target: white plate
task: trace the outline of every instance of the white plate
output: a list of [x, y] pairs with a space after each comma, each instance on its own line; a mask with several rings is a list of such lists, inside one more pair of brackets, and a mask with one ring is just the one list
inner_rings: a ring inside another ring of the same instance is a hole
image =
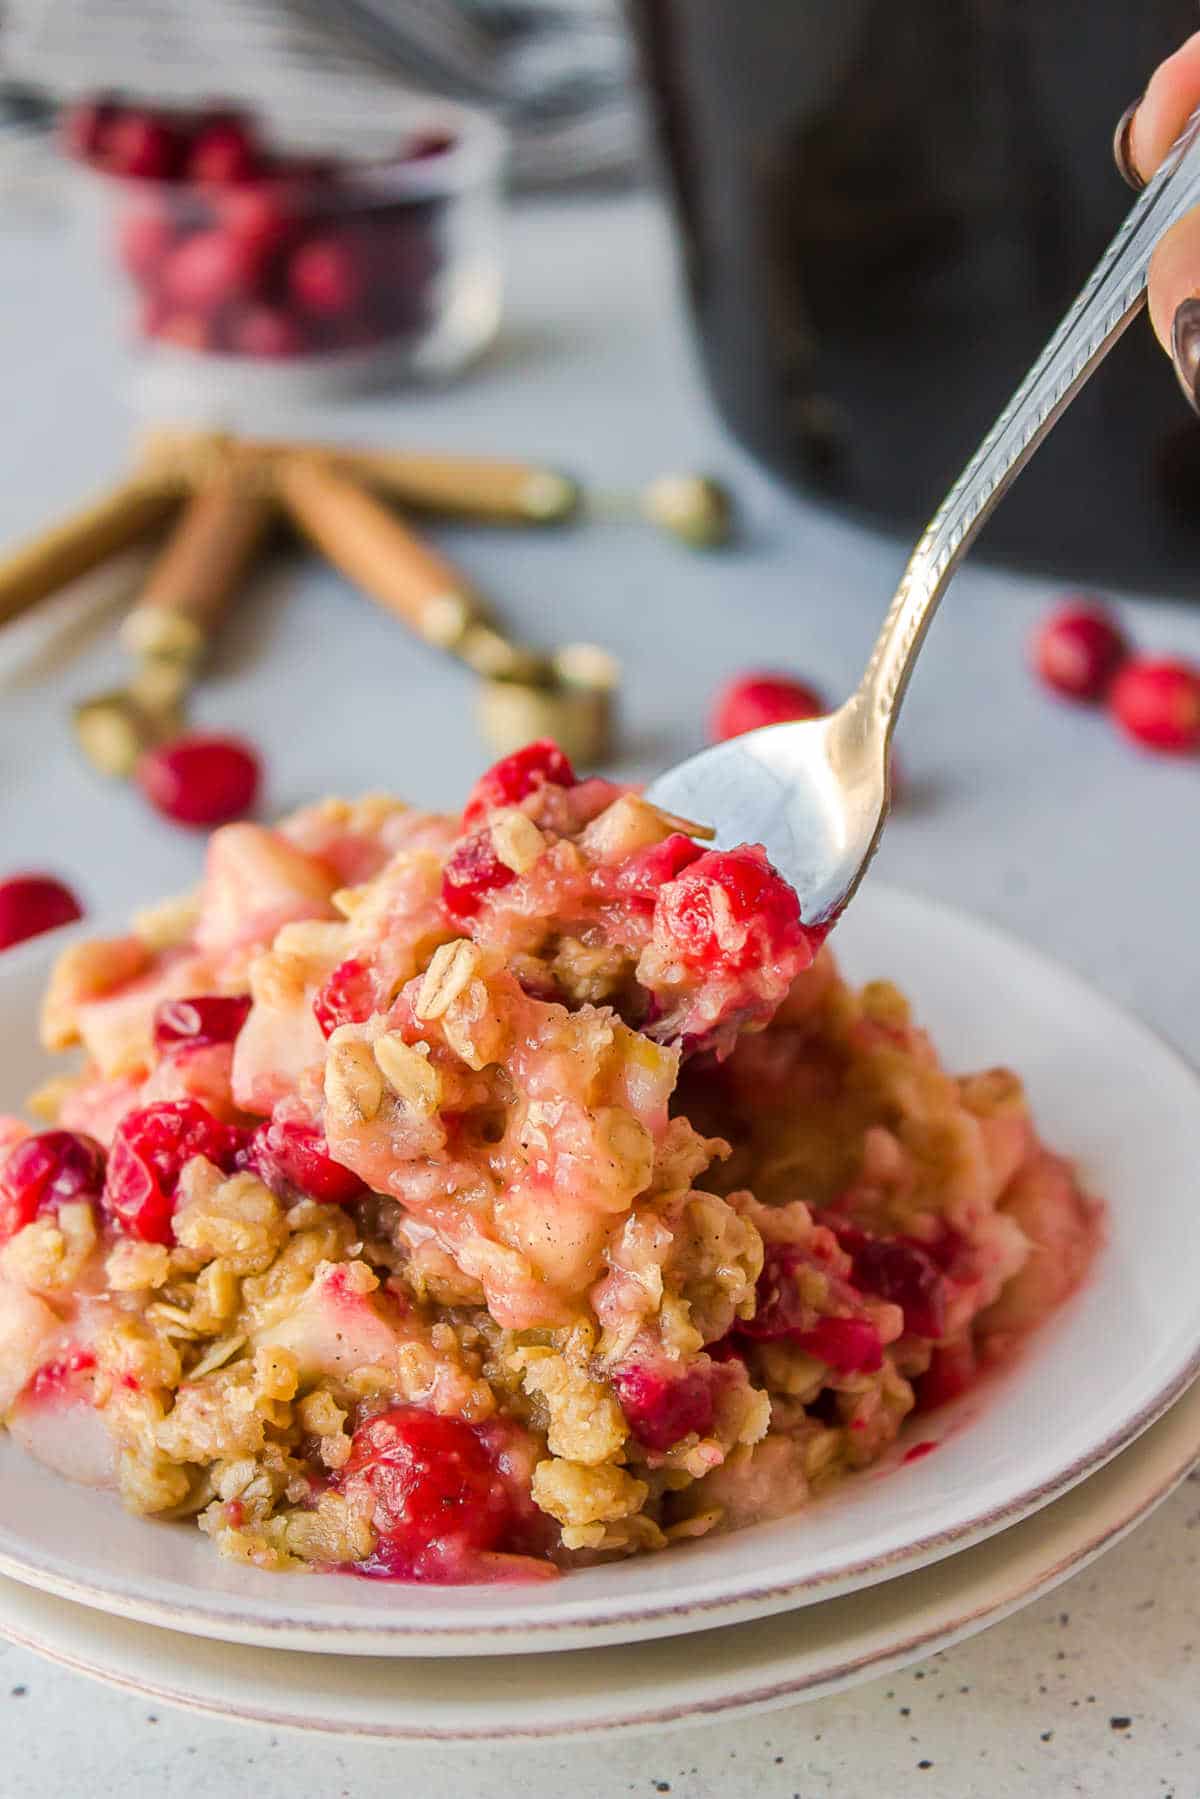
[[[775, 1523], [528, 1587], [432, 1588], [314, 1576], [272, 1576], [220, 1561], [195, 1529], [130, 1519], [114, 1503], [45, 1475], [8, 1443], [0, 1445], [0, 1572], [71, 1599], [170, 1628], [239, 1642], [335, 1653], [430, 1656], [564, 1649], [692, 1631], [776, 1612], [873, 1584], [959, 1551], [1044, 1505], [1101, 1465], [1153, 1421], [1191, 1380], [1200, 1362], [1200, 1312], [1193, 1252], [1200, 1150], [1200, 1082], [1156, 1037], [1071, 975], [986, 925], [875, 884], [857, 899], [837, 937], [847, 970], [857, 979], [890, 973], [910, 992], [951, 1067], [1010, 1063], [1026, 1077], [1040, 1125], [1053, 1145], [1080, 1159], [1086, 1179], [1110, 1204], [1109, 1238], [1089, 1282], [1009, 1373], [972, 1398], [934, 1455], [847, 1481], [820, 1505]], [[16, 1103], [38, 1069], [28, 1052], [36, 998], [51, 950], [32, 946], [0, 967], [0, 1105]], [[922, 1420], [914, 1428], [923, 1437], [948, 1431]]]
[[226, 1646], [100, 1614], [10, 1582], [0, 1581], [0, 1634], [112, 1685], [215, 1716], [334, 1734], [415, 1741], [524, 1740], [677, 1727], [816, 1699], [892, 1671], [973, 1635], [1052, 1589], [1120, 1539], [1176, 1486], [1200, 1454], [1200, 1386], [1195, 1386], [1134, 1445], [1060, 1500], [994, 1538], [928, 1568], [801, 1611], [692, 1636], [523, 1659], [367, 1659]]

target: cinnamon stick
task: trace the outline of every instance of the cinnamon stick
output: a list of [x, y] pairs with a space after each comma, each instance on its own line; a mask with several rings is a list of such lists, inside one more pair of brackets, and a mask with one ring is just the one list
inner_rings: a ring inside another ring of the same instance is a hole
[[179, 499], [179, 488], [135, 475], [0, 558], [0, 623], [8, 621], [60, 587], [91, 570], [112, 555], [128, 547], [162, 523]]
[[427, 641], [445, 649], [457, 649], [470, 625], [484, 616], [482, 604], [463, 575], [435, 549], [414, 533], [388, 508], [345, 473], [318, 456], [298, 454], [282, 457], [275, 474], [278, 499], [299, 529], [333, 565]]
[[245, 574], [265, 538], [275, 512], [270, 500], [241, 480], [235, 467], [220, 473], [188, 500], [123, 627], [122, 636], [127, 648], [141, 657], [164, 657], [193, 664], [201, 659], [215, 628], [228, 609]]

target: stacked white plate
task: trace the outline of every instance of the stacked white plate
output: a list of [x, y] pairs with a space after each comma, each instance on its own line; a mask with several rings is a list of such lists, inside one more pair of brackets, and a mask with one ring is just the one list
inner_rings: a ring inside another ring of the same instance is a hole
[[[81, 1669], [169, 1701], [300, 1728], [411, 1738], [530, 1737], [617, 1728], [655, 1727], [823, 1694], [933, 1651], [1016, 1609], [1103, 1551], [1169, 1492], [1200, 1454], [1200, 1327], [1192, 1253], [1200, 1147], [1200, 1080], [1167, 1046], [1066, 972], [986, 926], [914, 897], [869, 884], [838, 931], [839, 952], [851, 978], [893, 977], [907, 990], [950, 1067], [1014, 1066], [1023, 1075], [1047, 1141], [1078, 1161], [1087, 1185], [1108, 1204], [1108, 1236], [1090, 1281], [1014, 1365], [956, 1407], [915, 1422], [890, 1460], [789, 1519], [541, 1585], [436, 1589], [322, 1576], [271, 1576], [219, 1561], [195, 1528], [135, 1521], [107, 1498], [57, 1481], [0, 1441], [2, 1633]], [[0, 1109], [15, 1108], [42, 1071], [31, 1045], [37, 1001], [58, 940], [7, 955], [0, 970]], [[935, 1449], [905, 1460], [917, 1441]]]

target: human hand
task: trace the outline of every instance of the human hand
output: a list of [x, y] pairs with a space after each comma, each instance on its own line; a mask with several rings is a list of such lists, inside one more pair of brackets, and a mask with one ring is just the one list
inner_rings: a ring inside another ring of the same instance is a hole
[[[1148, 280], [1149, 315], [1156, 335], [1172, 359], [1183, 392], [1194, 409], [1200, 412], [1200, 208], [1196, 208], [1166, 232], [1152, 255]], [[1196, 33], [1156, 69], [1143, 95], [1121, 117], [1114, 138], [1114, 155], [1119, 169], [1131, 186], [1139, 189], [1147, 182], [1200, 103], [1200, 33]]]

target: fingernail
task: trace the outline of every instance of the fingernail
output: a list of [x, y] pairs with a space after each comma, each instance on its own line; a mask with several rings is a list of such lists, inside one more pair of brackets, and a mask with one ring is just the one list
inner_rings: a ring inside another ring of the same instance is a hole
[[1179, 384], [1193, 409], [1200, 413], [1200, 298], [1191, 297], [1182, 301], [1174, 314], [1171, 337], [1171, 354]]
[[1113, 156], [1118, 171], [1129, 186], [1135, 191], [1140, 191], [1146, 184], [1133, 162], [1131, 151], [1131, 136], [1133, 121], [1143, 98], [1140, 94], [1121, 116], [1113, 136]]

